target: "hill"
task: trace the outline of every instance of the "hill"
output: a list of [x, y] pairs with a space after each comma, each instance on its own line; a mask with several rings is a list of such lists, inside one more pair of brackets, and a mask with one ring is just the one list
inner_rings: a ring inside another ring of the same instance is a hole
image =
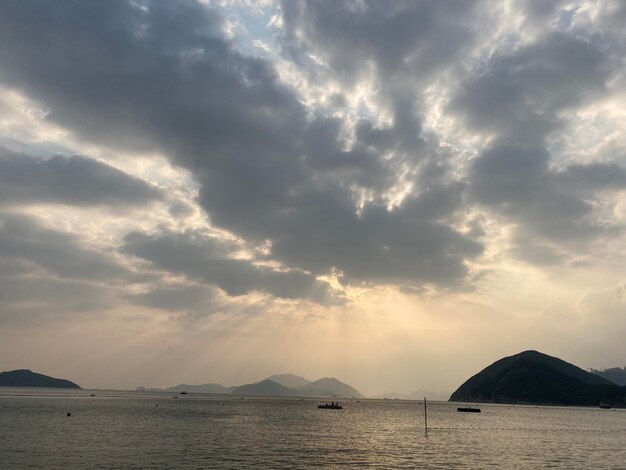
[[266, 379], [258, 383], [242, 385], [233, 389], [231, 393], [238, 395], [250, 395], [273, 396], [299, 396], [300, 394], [298, 390], [287, 387], [268, 379]]
[[626, 368], [614, 367], [616, 368], [611, 368], [600, 370], [591, 369], [591, 373], [605, 378], [618, 385], [622, 386], [626, 386]]
[[[362, 397], [362, 395], [354, 388], [340, 381], [333, 377], [334, 378], [322, 378], [310, 383], [303, 387], [298, 388], [303, 392], [316, 396], [328, 396], [351, 397]], [[329, 395], [322, 393], [325, 391], [331, 392]]]
[[593, 406], [603, 403], [620, 406], [626, 406], [626, 387], [620, 387], [603, 378], [575, 366], [560, 359], [534, 351], [527, 351], [500, 359], [469, 379], [452, 394], [449, 401], [465, 401], [507, 403], [522, 403]]
[[299, 388], [307, 385], [311, 382], [303, 377], [296, 375], [288, 373], [289, 374], [279, 374], [268, 377], [268, 379], [280, 384], [286, 387], [293, 388]]
[[27, 369], [20, 370], [15, 370], [0, 373], [0, 386], [15, 387], [37, 387], [60, 388], [80, 389], [80, 386], [68, 380], [55, 378], [41, 374], [33, 372]]

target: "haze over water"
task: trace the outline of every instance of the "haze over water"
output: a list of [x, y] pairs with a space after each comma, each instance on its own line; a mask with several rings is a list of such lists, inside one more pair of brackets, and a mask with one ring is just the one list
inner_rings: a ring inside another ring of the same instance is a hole
[[96, 397], [89, 397], [90, 391], [64, 391], [28, 389], [3, 389], [0, 393], [0, 458], [3, 468], [300, 468], [315, 466], [330, 468], [340, 466], [386, 468], [603, 468], [623, 469], [626, 456], [624, 437], [626, 430], [626, 411], [577, 408], [481, 405], [481, 414], [457, 413], [455, 403], [428, 402], [429, 433], [424, 433], [423, 404], [419, 402], [387, 400], [346, 400], [342, 411], [318, 410], [314, 399], [216, 397], [202, 394], [191, 394], [174, 399], [166, 393], [96, 391]]

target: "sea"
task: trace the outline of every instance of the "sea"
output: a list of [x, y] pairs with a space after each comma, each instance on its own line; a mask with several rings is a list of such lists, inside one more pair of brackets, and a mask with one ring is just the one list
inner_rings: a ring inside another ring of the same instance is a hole
[[482, 413], [459, 413], [455, 403], [427, 401], [427, 432], [423, 401], [348, 399], [340, 400], [344, 410], [317, 409], [318, 399], [224, 396], [190, 393], [186, 395], [158, 392], [0, 388], [0, 469], [221, 469], [252, 468], [259, 469], [354, 468], [479, 469], [483, 468], [512, 469], [560, 468], [567, 469], [626, 469], [626, 410], [566, 407], [545, 407], [477, 404]]

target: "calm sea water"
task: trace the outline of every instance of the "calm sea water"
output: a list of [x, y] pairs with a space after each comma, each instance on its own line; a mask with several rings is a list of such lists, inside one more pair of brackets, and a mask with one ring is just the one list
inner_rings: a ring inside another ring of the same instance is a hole
[[119, 469], [160, 468], [326, 468], [341, 467], [364, 468], [603, 468], [626, 469], [626, 410], [481, 405], [482, 413], [458, 413], [454, 404], [430, 401], [428, 409], [429, 432], [425, 435], [423, 405], [418, 402], [400, 401], [344, 400], [344, 410], [318, 410], [316, 400], [225, 397], [191, 394], [174, 399], [171, 394], [140, 392], [68, 391], [0, 388], [0, 469], [38, 468], [96, 468]]

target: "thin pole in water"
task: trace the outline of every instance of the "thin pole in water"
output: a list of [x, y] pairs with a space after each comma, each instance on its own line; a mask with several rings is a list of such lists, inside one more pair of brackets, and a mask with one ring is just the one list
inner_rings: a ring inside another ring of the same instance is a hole
[[427, 401], [425, 396], [424, 398], [424, 415], [425, 433], [429, 432], [428, 431], [427, 420]]

